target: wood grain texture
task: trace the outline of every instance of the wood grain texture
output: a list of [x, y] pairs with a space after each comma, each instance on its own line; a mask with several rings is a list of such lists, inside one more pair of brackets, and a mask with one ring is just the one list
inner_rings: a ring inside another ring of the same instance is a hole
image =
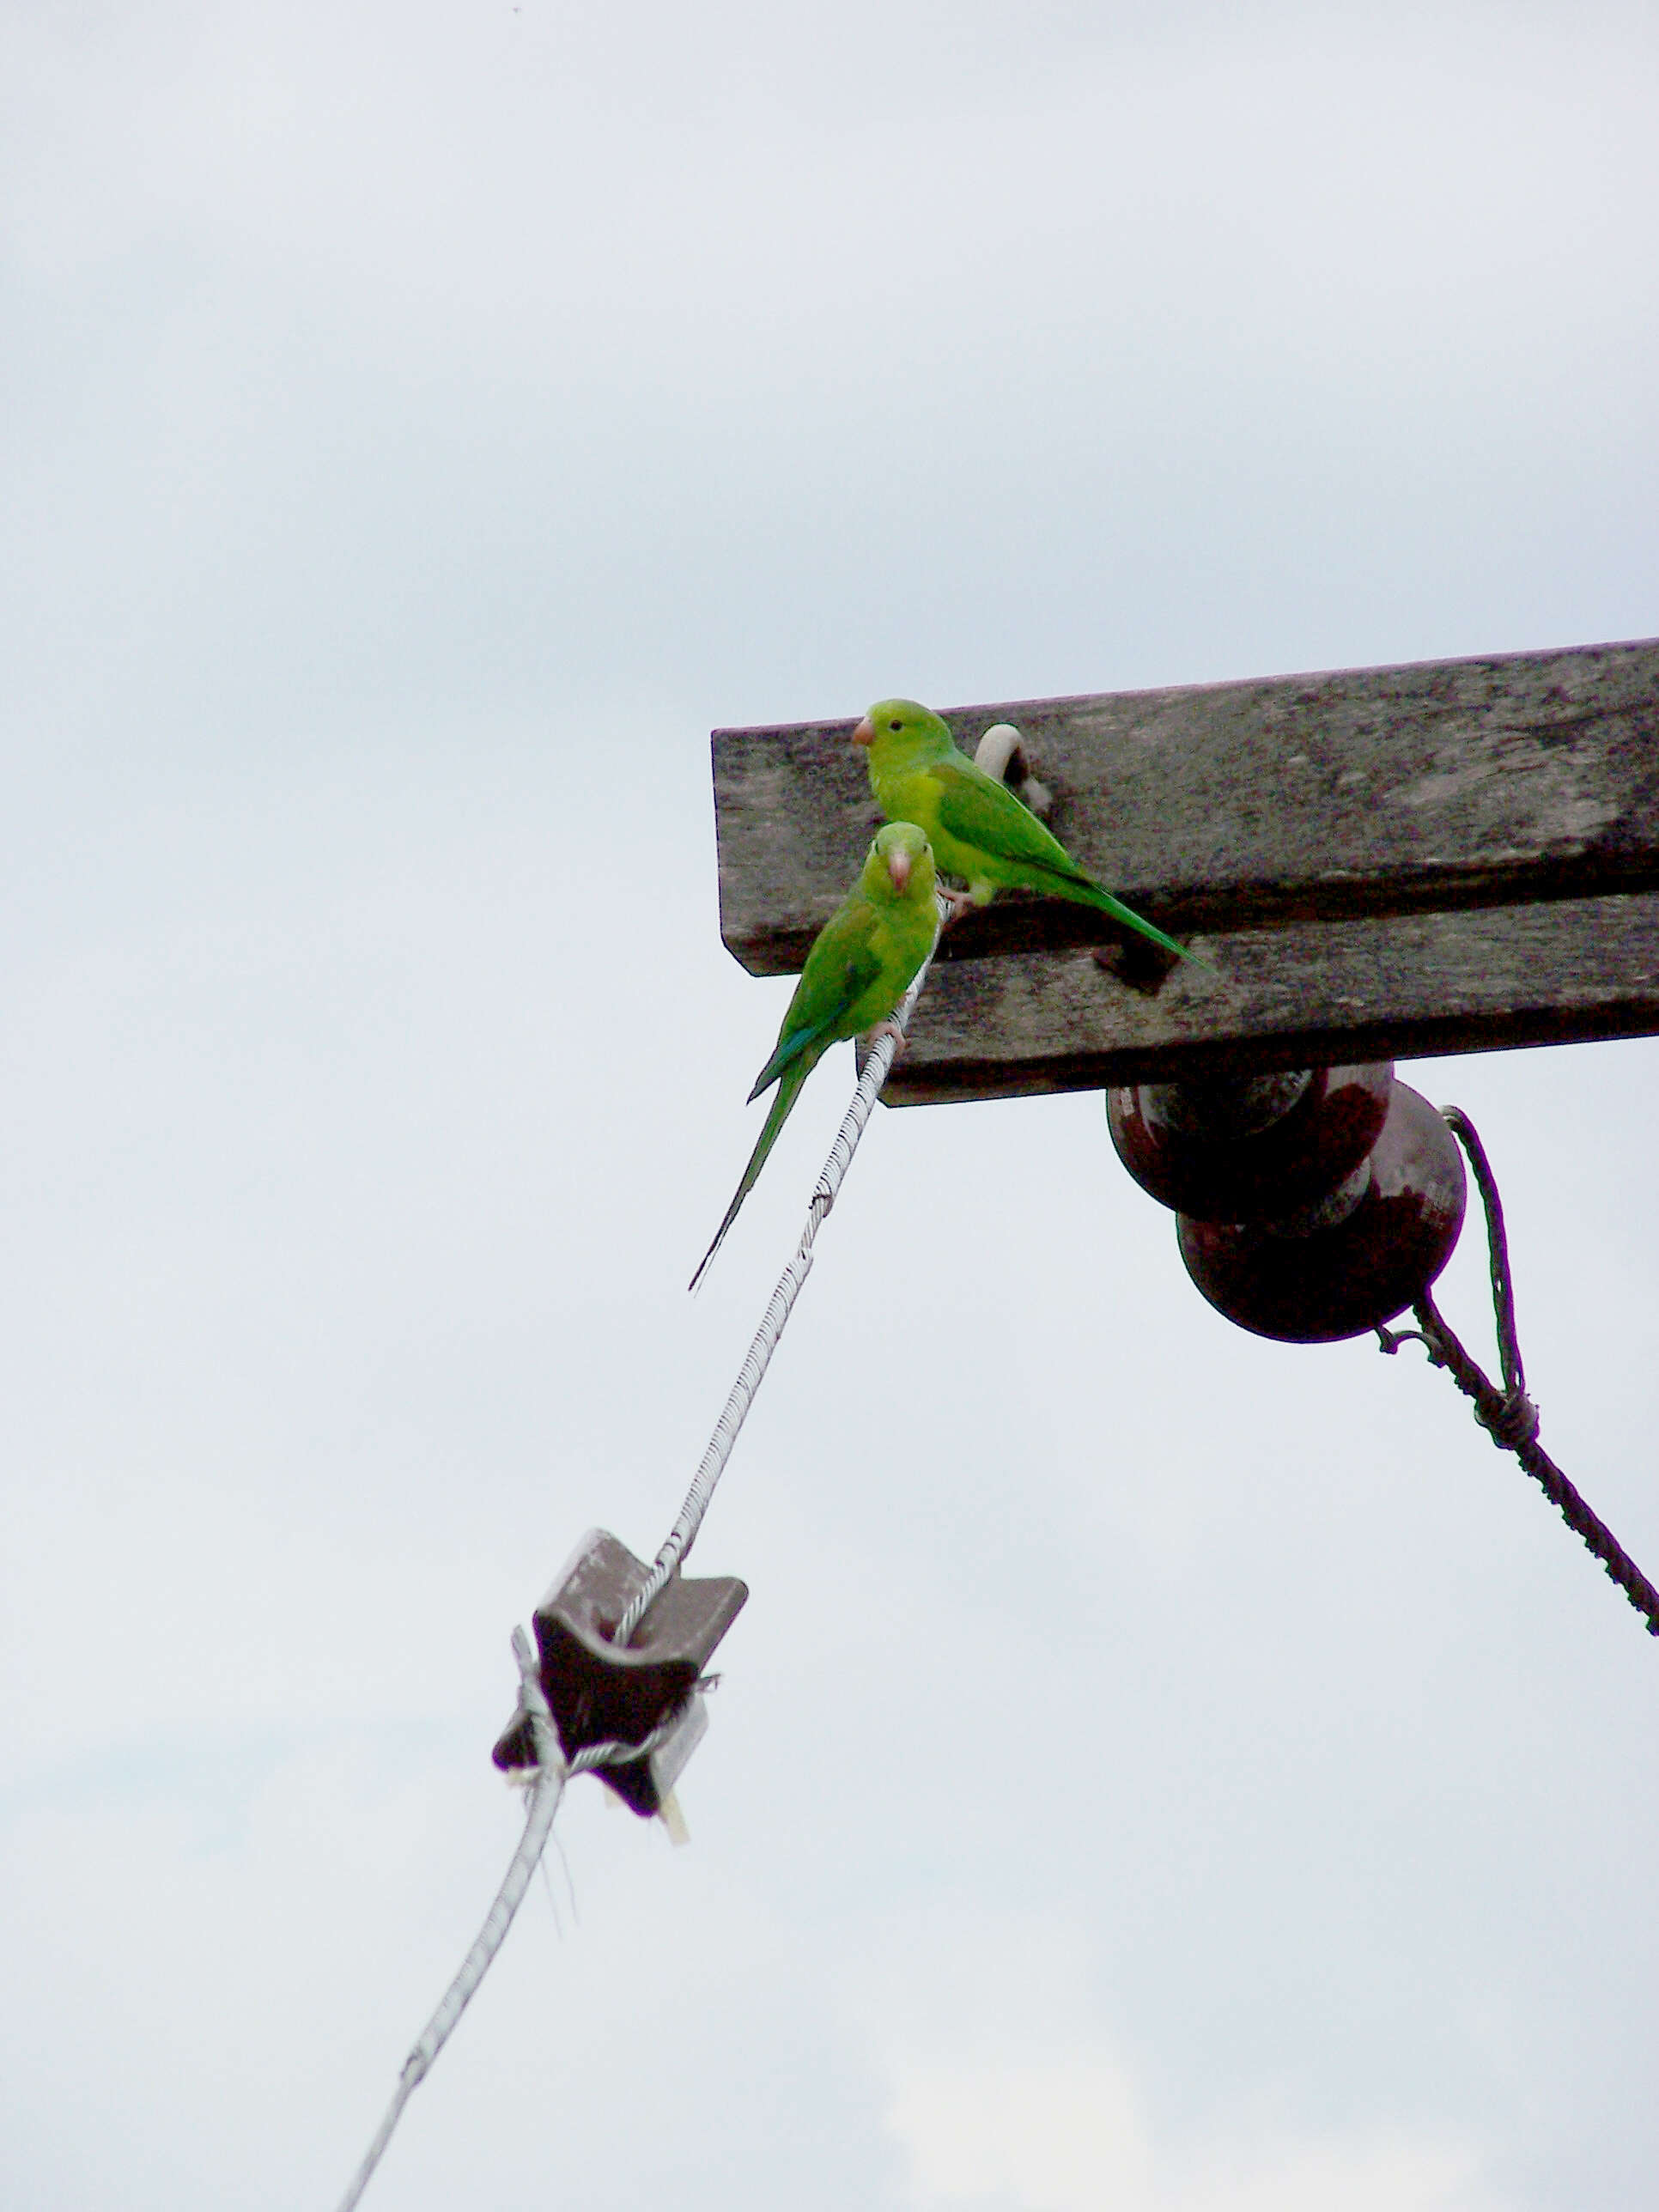
[[1167, 1079], [1226, 1066], [1249, 1071], [1560, 1042], [1659, 1032], [1659, 893], [1310, 923], [1202, 938], [1218, 972], [1181, 967], [1152, 994], [1126, 987], [1085, 948], [936, 965], [910, 1025], [910, 1044], [882, 1092], [894, 1105], [1019, 1095]]
[[[947, 932], [902, 1059], [883, 1092], [895, 1104], [1098, 1086], [1228, 1065], [1248, 1070], [1659, 1032], [1659, 641], [1388, 668], [958, 709], [946, 717], [965, 750], [995, 720], [1018, 724], [1035, 770], [1056, 794], [1049, 824], [1084, 866], [1151, 919], [1190, 937], [1217, 969], [1185, 965], [1134, 988], [1091, 950], [1119, 944], [1110, 923], [1066, 903], [1006, 894]], [[753, 973], [792, 972], [844, 891], [878, 819], [850, 720], [716, 732], [714, 740], [723, 939]]]
[[[994, 720], [1019, 725], [1036, 772], [1056, 794], [1049, 824], [1078, 860], [1110, 889], [1165, 927], [1238, 933], [1304, 921], [1517, 902], [1659, 888], [1659, 641], [1377, 669], [961, 708], [945, 717], [967, 750]], [[848, 720], [716, 732], [713, 740], [723, 940], [752, 973], [793, 972], [846, 888], [878, 820]], [[1005, 896], [951, 933], [943, 953], [951, 962], [1101, 941], [1112, 933], [1084, 909]]]

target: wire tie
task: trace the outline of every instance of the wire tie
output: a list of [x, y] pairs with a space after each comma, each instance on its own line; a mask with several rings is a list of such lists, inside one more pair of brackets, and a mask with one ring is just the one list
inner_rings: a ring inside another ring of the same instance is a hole
[[1517, 1389], [1506, 1395], [1497, 1407], [1487, 1412], [1476, 1403], [1474, 1417], [1489, 1432], [1496, 1447], [1514, 1452], [1534, 1440], [1540, 1429], [1538, 1409], [1524, 1390]]

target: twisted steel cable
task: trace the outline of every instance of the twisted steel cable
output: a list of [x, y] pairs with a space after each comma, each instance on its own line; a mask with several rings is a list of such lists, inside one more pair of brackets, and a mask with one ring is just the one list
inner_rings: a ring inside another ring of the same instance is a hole
[[[528, 1637], [515, 1627], [512, 1641], [520, 1674], [520, 1709], [529, 1721], [537, 1754], [529, 1806], [521, 1839], [478, 1936], [407, 2059], [389, 2107], [337, 2209], [354, 2212], [384, 2154], [410, 2095], [427, 2074], [498, 1954], [547, 1844], [567, 1781], [581, 1771], [646, 1757], [675, 1734], [684, 1710], [678, 1707], [639, 1743], [591, 1745], [564, 1760]], [[933, 954], [931, 951], [894, 1015], [870, 1049], [850, 1103], [812, 1193], [800, 1243], [776, 1285], [678, 1515], [645, 1582], [618, 1623], [614, 1642], [625, 1645], [691, 1547], [762, 1379], [812, 1264], [817, 1232], [831, 1210], [927, 978]], [[938, 902], [940, 927], [950, 909], [943, 898]]]
[[1512, 1453], [1642, 1617], [1650, 1634], [1659, 1638], [1659, 1590], [1636, 1565], [1565, 1474], [1538, 1443], [1538, 1411], [1528, 1395], [1516, 1328], [1506, 1235], [1496, 1180], [1474, 1126], [1460, 1109], [1447, 1106], [1442, 1115], [1468, 1155], [1486, 1221], [1490, 1274], [1503, 1382], [1501, 1389], [1484, 1373], [1443, 1318], [1426, 1289], [1413, 1306], [1416, 1329], [1377, 1328], [1382, 1351], [1393, 1354], [1404, 1341], [1422, 1341], [1432, 1364], [1443, 1368], [1473, 1405], [1474, 1415], [1498, 1448]]

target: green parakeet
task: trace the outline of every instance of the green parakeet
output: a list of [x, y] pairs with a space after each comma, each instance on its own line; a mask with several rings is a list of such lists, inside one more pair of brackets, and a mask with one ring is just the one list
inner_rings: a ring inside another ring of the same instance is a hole
[[829, 1047], [889, 1021], [933, 946], [939, 922], [934, 858], [921, 829], [897, 819], [882, 829], [872, 844], [856, 883], [812, 945], [772, 1053], [749, 1094], [750, 1103], [775, 1081], [779, 1087], [736, 1193], [689, 1287], [694, 1289], [740, 1210], [808, 1076]]
[[854, 741], [867, 747], [871, 782], [877, 801], [890, 821], [902, 819], [917, 823], [927, 833], [939, 870], [968, 884], [967, 902], [983, 906], [999, 889], [1021, 887], [1068, 899], [1098, 910], [1182, 958], [1199, 958], [1091, 879], [1013, 792], [957, 750], [943, 719], [915, 702], [894, 698], [872, 706], [854, 732]]

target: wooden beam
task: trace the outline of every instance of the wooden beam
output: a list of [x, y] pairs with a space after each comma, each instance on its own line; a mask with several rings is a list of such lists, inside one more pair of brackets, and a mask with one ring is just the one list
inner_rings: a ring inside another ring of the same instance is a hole
[[[1085, 908], [1006, 894], [948, 933], [905, 1059], [886, 1088], [895, 1103], [1088, 1086], [1228, 1063], [1246, 1068], [1659, 1031], [1659, 640], [1378, 669], [962, 708], [945, 717], [967, 750], [993, 721], [1017, 723], [1036, 771], [1055, 795], [1048, 823], [1084, 866], [1152, 919], [1197, 939], [1218, 972], [1187, 968], [1134, 987], [1091, 955], [1115, 933]], [[723, 940], [751, 973], [792, 973], [842, 893], [878, 820], [850, 720], [714, 732], [713, 746]]]
[[1303, 922], [1205, 938], [1218, 973], [1180, 968], [1155, 992], [1128, 989], [1085, 947], [938, 965], [911, 1021], [909, 1046], [883, 1090], [887, 1103], [912, 1104], [1086, 1088], [1189, 1075], [1218, 1066], [1252, 1071], [1659, 1033], [1659, 892], [1328, 922]]

